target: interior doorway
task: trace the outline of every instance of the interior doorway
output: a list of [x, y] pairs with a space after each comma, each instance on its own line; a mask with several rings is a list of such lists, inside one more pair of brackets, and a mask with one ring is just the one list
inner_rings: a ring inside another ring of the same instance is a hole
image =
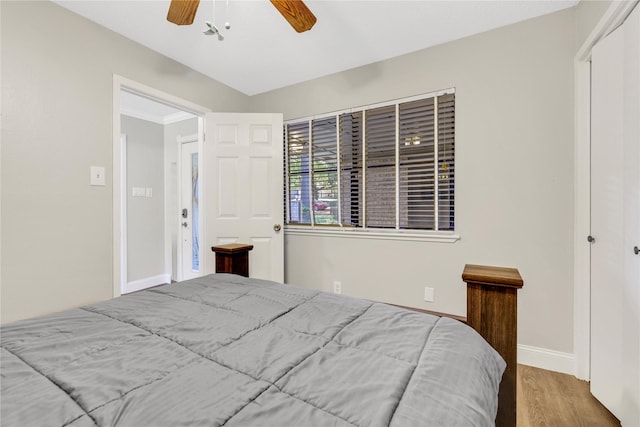
[[[172, 281], [184, 280], [180, 264], [182, 251], [181, 214], [181, 158], [182, 142], [189, 140], [196, 157], [202, 146], [202, 116], [207, 110], [140, 84], [115, 76], [114, 81], [114, 135], [118, 135], [118, 141], [114, 140], [113, 188], [114, 196], [114, 297]], [[195, 217], [196, 227], [190, 225], [189, 230], [195, 230], [195, 243], [200, 241], [199, 215]], [[194, 254], [192, 246], [189, 258], [200, 259], [199, 248]], [[198, 276], [200, 270], [191, 268], [189, 277]]]
[[[204, 247], [235, 242], [252, 244], [250, 276], [283, 282], [284, 266], [284, 242], [281, 223], [283, 216], [282, 192], [283, 184], [282, 166], [283, 156], [282, 114], [212, 113], [207, 109], [119, 76], [114, 76], [113, 97], [113, 250], [113, 297], [130, 291], [131, 287], [125, 288], [129, 277], [127, 263], [132, 257], [128, 250], [128, 241], [131, 234], [131, 225], [127, 223], [127, 203], [135, 185], [138, 198], [152, 198], [159, 192], [145, 183], [133, 184], [124, 174], [127, 165], [122, 159], [124, 152], [121, 143], [122, 123], [121, 98], [125, 92], [195, 115], [197, 126], [199, 227], [197, 231], [199, 275], [215, 272], [214, 257], [202, 252]], [[183, 280], [176, 261], [180, 252], [177, 243], [182, 227], [182, 208], [170, 201], [179, 199], [180, 188], [177, 177], [181, 175], [178, 145], [180, 135], [191, 135], [192, 131], [181, 130], [165, 140], [176, 143], [175, 148], [167, 148], [164, 153], [165, 170], [164, 199], [166, 228], [164, 233], [165, 267], [163, 280], [170, 274], [172, 280]], [[132, 138], [126, 136], [128, 146]], [[162, 213], [149, 213], [158, 217]], [[205, 120], [207, 129], [205, 142]]]
[[[123, 276], [125, 280], [120, 292], [128, 293], [176, 280], [197, 277], [199, 270], [197, 264], [199, 253], [197, 232], [199, 228], [198, 217], [183, 217], [182, 225], [188, 223], [190, 243], [195, 243], [186, 254], [181, 243], [187, 234], [178, 229], [178, 210], [184, 206], [182, 199], [192, 199], [191, 182], [191, 165], [186, 163], [195, 159], [197, 172], [197, 142], [198, 120], [195, 115], [157, 101], [121, 89], [121, 131], [124, 136], [122, 174], [124, 183], [122, 196], [123, 212], [125, 216], [123, 220], [126, 260]], [[191, 134], [190, 140], [191, 156], [183, 162], [181, 136], [184, 132]], [[175, 271], [174, 266], [183, 267], [179, 260], [181, 254], [185, 261], [195, 260], [189, 270]], [[165, 235], [177, 235], [177, 238], [165, 239]], [[189, 182], [181, 183], [182, 178]], [[192, 202], [187, 211], [191, 211]], [[173, 168], [178, 173], [172, 174]]]

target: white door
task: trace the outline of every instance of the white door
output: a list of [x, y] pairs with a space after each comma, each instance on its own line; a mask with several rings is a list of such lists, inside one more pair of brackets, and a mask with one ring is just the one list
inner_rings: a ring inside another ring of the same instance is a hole
[[632, 241], [640, 242], [640, 187], [638, 171], [640, 167], [639, 155], [640, 135], [638, 128], [640, 121], [640, 69], [637, 64], [640, 53], [640, 9], [636, 9], [624, 24], [597, 44], [592, 50], [591, 213], [591, 233], [595, 240], [591, 250], [591, 393], [621, 420], [622, 426], [639, 426], [640, 419], [640, 257], [634, 254]]
[[625, 32], [624, 55], [624, 78], [625, 86], [624, 115], [624, 200], [623, 221], [624, 225], [623, 248], [624, 281], [622, 314], [623, 332], [622, 352], [623, 378], [623, 400], [620, 411], [617, 415], [624, 427], [633, 426], [640, 426], [640, 5], [636, 7], [623, 26]]
[[182, 143], [180, 149], [180, 205], [181, 209], [180, 216], [180, 243], [179, 248], [181, 256], [179, 258], [180, 280], [187, 280], [199, 276], [201, 270], [200, 266], [199, 221], [200, 214], [199, 199], [199, 161], [197, 141]]
[[282, 226], [284, 205], [283, 196], [283, 122], [281, 114], [249, 114], [218, 113], [205, 115], [205, 140], [203, 150], [203, 179], [206, 183], [204, 202], [205, 206], [205, 226], [206, 272], [215, 272], [215, 260], [210, 246], [232, 243], [242, 243], [254, 245], [249, 255], [250, 277], [266, 279], [282, 282], [284, 278], [284, 244]]

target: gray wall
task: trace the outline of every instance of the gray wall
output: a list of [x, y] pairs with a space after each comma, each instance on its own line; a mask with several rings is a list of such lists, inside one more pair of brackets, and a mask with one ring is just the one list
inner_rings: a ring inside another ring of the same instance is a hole
[[[519, 300], [519, 343], [569, 353], [573, 352], [573, 69], [575, 13], [572, 9], [520, 23], [429, 49], [253, 97], [251, 107], [257, 111], [283, 111], [286, 119], [331, 111], [454, 87], [456, 92], [456, 228], [461, 238], [456, 244], [298, 236], [286, 236], [286, 281], [311, 288], [329, 289], [333, 280], [341, 280], [344, 294], [451, 313], [465, 315], [465, 287], [460, 277], [465, 263], [517, 267], [526, 281]], [[435, 287], [435, 303], [423, 302], [424, 286]]]
[[[248, 97], [62, 8], [50, 2], [2, 1], [0, 5], [2, 141], [1, 174], [2, 193], [1, 238], [1, 321], [6, 322], [111, 298], [113, 292], [112, 207], [112, 123], [113, 75], [117, 74], [217, 111], [247, 111]], [[89, 166], [105, 166], [107, 186], [93, 187], [89, 185]]]
[[[164, 126], [156, 123], [122, 115], [121, 120], [121, 132], [127, 136], [126, 146], [127, 166], [126, 174], [127, 202], [127, 282], [131, 282], [165, 274], [164, 243], [165, 224], [163, 215], [164, 209]], [[152, 188], [152, 197], [134, 197], [132, 190], [134, 188]]]

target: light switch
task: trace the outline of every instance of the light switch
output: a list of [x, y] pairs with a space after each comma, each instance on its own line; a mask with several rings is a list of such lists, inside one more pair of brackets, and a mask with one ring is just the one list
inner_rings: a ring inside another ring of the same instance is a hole
[[133, 187], [132, 190], [132, 197], [145, 197], [145, 188], [137, 187]]
[[148, 198], [152, 197], [152, 188], [146, 188], [146, 197]]
[[95, 186], [105, 186], [105, 168], [98, 166], [90, 166], [90, 185]]

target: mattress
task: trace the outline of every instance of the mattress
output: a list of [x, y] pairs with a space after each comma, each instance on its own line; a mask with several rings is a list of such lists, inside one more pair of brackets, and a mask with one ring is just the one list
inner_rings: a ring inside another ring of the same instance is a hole
[[499, 384], [506, 363], [475, 331], [459, 321], [415, 312], [375, 302], [227, 274], [215, 274], [175, 284], [167, 285], [71, 310], [5, 325], [0, 330], [0, 420], [2, 426], [351, 426], [494, 426]]

